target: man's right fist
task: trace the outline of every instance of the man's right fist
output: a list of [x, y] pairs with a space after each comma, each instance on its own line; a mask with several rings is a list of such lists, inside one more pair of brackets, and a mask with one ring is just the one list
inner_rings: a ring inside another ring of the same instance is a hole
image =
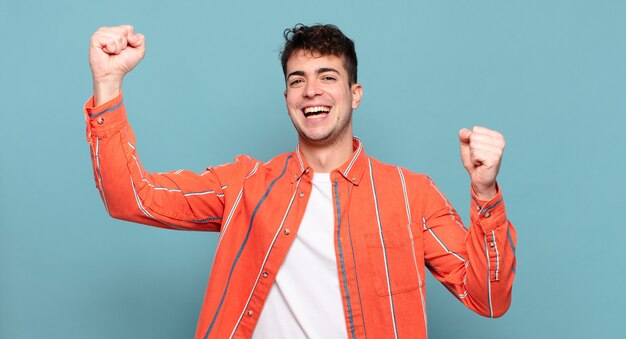
[[92, 35], [90, 44], [89, 57], [89, 61], [92, 73], [94, 86], [94, 94], [97, 106], [117, 96], [121, 88], [123, 77], [135, 67], [145, 55], [145, 37], [141, 34], [135, 34], [133, 26], [127, 25], [112, 27], [103, 27], [99, 29]]

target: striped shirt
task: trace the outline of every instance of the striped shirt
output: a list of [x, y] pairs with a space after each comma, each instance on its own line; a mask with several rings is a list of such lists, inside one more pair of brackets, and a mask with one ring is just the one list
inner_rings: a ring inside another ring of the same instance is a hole
[[[378, 161], [366, 155], [359, 140], [354, 138], [354, 153], [347, 162], [330, 173], [334, 212], [334, 243], [345, 324], [349, 338], [427, 338], [427, 321], [425, 303], [425, 268], [468, 308], [487, 317], [500, 317], [509, 308], [515, 271], [516, 232], [507, 218], [501, 191], [490, 201], [480, 201], [472, 191], [469, 227], [464, 226], [455, 210], [429, 177]], [[238, 156], [232, 163], [210, 168], [200, 174], [184, 171], [149, 173], [142, 166], [136, 149], [134, 135], [127, 121], [122, 95], [109, 102], [94, 108], [93, 98], [86, 103], [87, 137], [90, 144], [96, 184], [108, 213], [115, 218], [171, 229], [212, 231], [219, 232], [219, 240], [209, 282], [198, 321], [196, 338], [250, 338], [276, 275], [298, 231], [312, 188], [313, 171], [297, 148], [293, 153], [280, 154], [266, 164], [246, 156]]]

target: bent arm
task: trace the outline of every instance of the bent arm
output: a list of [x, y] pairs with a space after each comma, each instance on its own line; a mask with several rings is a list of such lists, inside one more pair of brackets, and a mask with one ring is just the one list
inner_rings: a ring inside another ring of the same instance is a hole
[[201, 174], [196, 174], [189, 171], [179, 171], [163, 173], [150, 173], [143, 168], [137, 152], [135, 139], [132, 129], [127, 120], [121, 93], [114, 99], [96, 107], [93, 97], [86, 103], [84, 109], [87, 122], [87, 137], [90, 147], [95, 181], [107, 212], [114, 218], [172, 229], [219, 231], [225, 203], [224, 192], [228, 184], [221, 180], [235, 180], [234, 177], [222, 176], [220, 179], [212, 168]]
[[502, 316], [510, 306], [512, 287], [515, 275], [516, 259], [515, 260], [516, 231], [507, 218], [501, 191], [488, 201], [479, 200], [473, 189], [470, 212], [470, 225], [469, 230], [464, 226], [455, 210], [430, 179], [427, 187], [428, 193], [426, 215], [422, 220], [426, 264], [436, 278], [441, 282], [463, 303], [469, 308], [483, 316], [492, 317]]

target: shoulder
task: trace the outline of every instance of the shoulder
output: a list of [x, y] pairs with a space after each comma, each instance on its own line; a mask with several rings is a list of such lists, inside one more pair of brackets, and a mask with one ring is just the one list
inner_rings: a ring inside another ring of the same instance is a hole
[[234, 157], [233, 161], [223, 164], [215, 166], [210, 166], [206, 168], [206, 172], [213, 174], [222, 180], [229, 181], [235, 181], [241, 178], [245, 178], [248, 174], [258, 167], [261, 162], [254, 158], [247, 155], [238, 155]]
[[244, 155], [237, 157], [238, 161], [247, 163], [246, 168], [250, 170], [245, 175], [246, 179], [254, 177], [255, 178], [263, 177], [268, 179], [270, 178], [281, 177], [295, 166], [294, 153], [283, 153], [277, 155], [268, 161], [264, 162]]
[[429, 176], [425, 174], [415, 172], [403, 167], [396, 165], [383, 162], [368, 155], [368, 159], [371, 163], [374, 170], [385, 175], [400, 176], [401, 179], [406, 181], [407, 183], [416, 184], [422, 184], [420, 185], [428, 184], [431, 180]]
[[242, 154], [235, 156], [232, 162], [227, 163], [216, 166], [207, 167], [207, 171], [212, 172], [220, 176], [233, 176], [246, 178], [258, 173], [269, 173], [284, 170], [289, 162], [289, 160], [293, 158], [293, 153], [284, 153], [278, 155], [266, 162], [264, 162], [249, 155]]
[[293, 152], [288, 152], [290, 153], [285, 153], [279, 154], [274, 157], [268, 161], [262, 164], [263, 168], [267, 170], [283, 169], [293, 158], [295, 156]]

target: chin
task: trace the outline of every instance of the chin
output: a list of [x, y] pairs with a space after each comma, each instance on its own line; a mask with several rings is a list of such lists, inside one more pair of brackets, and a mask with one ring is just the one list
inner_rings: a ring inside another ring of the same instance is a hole
[[313, 136], [304, 134], [300, 134], [301, 140], [306, 143], [317, 147], [324, 147], [332, 145], [336, 143], [340, 139], [340, 135], [331, 134], [319, 135]]

